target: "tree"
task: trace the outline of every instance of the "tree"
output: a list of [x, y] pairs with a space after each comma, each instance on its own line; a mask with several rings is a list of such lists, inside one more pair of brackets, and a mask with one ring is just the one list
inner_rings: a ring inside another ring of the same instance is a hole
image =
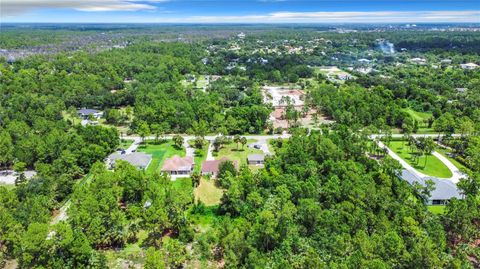
[[155, 134], [155, 140], [158, 144], [159, 139], [164, 133], [164, 131], [161, 125], [157, 123], [155, 123], [151, 125], [151, 129], [150, 127], [152, 133]]
[[200, 172], [196, 171], [194, 171], [191, 176], [192, 182], [192, 184], [194, 188], [198, 186], [200, 182], [201, 176]]
[[140, 136], [142, 140], [142, 144], [145, 140], [145, 136], [146, 138], [149, 134], [150, 136], [150, 129], [147, 123], [146, 122], [142, 122], [139, 126], [137, 130], [137, 131]]
[[13, 146], [11, 136], [5, 131], [1, 131], [0, 134], [0, 166], [7, 167], [13, 160]]
[[247, 144], [247, 138], [246, 137], [242, 137], [240, 138], [240, 142], [242, 145], [242, 151], [244, 148], [245, 144]]
[[[237, 174], [237, 170], [234, 163], [229, 160], [228, 160], [221, 162], [219, 165], [219, 171], [217, 177], [218, 181], [217, 182], [220, 188], [228, 189], [235, 183], [231, 181], [235, 181], [235, 177]], [[239, 195], [234, 191], [235, 195]]]
[[238, 147], [241, 140], [241, 137], [239, 135], [235, 135], [233, 140], [237, 145], [237, 150], [238, 152]]
[[178, 135], [174, 135], [172, 139], [175, 145], [178, 149], [182, 148], [182, 146], [184, 142], [184, 138], [182, 136], [177, 134]]
[[423, 151], [425, 155], [425, 163], [424, 167], [426, 167], [428, 157], [434, 150], [436, 145], [433, 139], [434, 138], [428, 137], [423, 140], [424, 147], [423, 145]]

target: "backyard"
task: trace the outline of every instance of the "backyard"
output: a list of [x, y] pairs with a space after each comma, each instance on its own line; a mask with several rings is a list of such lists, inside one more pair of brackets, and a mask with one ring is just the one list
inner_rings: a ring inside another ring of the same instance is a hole
[[[391, 141], [389, 147], [389, 148], [404, 160], [418, 171], [426, 175], [435, 177], [444, 178], [448, 178], [452, 177], [451, 171], [439, 159], [432, 155], [426, 155], [418, 157], [416, 163], [414, 160], [414, 156], [411, 152], [409, 148], [404, 141]], [[426, 166], [425, 163], [425, 157], [426, 159]]]
[[195, 196], [195, 200], [199, 200], [203, 202], [206, 206], [209, 206], [218, 205], [223, 194], [223, 190], [217, 187], [216, 184], [216, 180], [214, 179], [208, 179], [203, 177], [200, 179], [200, 183], [194, 192]]
[[155, 142], [150, 140], [145, 142], [147, 143], [141, 145], [138, 149], [139, 152], [143, 152], [148, 154], [152, 154], [152, 160], [146, 171], [151, 174], [151, 173], [160, 172], [162, 166], [165, 160], [166, 159], [171, 157], [175, 155], [185, 156], [185, 149], [180, 149], [176, 148], [172, 140], [165, 140], [158, 143], [153, 143]]

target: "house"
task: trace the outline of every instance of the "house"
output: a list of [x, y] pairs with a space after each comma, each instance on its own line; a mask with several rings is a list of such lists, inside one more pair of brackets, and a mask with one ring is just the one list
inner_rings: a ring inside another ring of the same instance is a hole
[[101, 118], [103, 114], [104, 113], [100, 111], [95, 109], [88, 109], [84, 108], [78, 110], [77, 113], [79, 116], [80, 117], [85, 120], [89, 119], [90, 115], [94, 118], [97, 119]]
[[411, 185], [414, 185], [416, 182], [422, 186], [426, 186], [426, 181], [430, 180], [434, 183], [435, 189], [431, 192], [427, 202], [428, 205], [442, 205], [446, 204], [453, 198], [462, 199], [463, 196], [458, 189], [455, 183], [449, 180], [445, 179], [440, 179], [433, 177], [420, 178], [413, 173], [405, 169], [403, 169], [400, 177], [405, 180]]
[[477, 68], [478, 67], [480, 66], [474, 63], [467, 63], [465, 64], [460, 64], [461, 68], [467, 70], [473, 70]]
[[[205, 161], [202, 163], [201, 174], [205, 176], [209, 175], [214, 178], [216, 178], [218, 174], [220, 164], [227, 161], [231, 161], [227, 158], [225, 157], [218, 160], [211, 160]], [[232, 161], [235, 167], [238, 169], [238, 165], [237, 161]]]
[[459, 93], [466, 93], [467, 92], [467, 88], [456, 88], [456, 91]]
[[410, 59], [411, 62], [419, 65], [425, 65], [426, 63], [426, 59], [422, 58], [414, 58]]
[[194, 165], [194, 161], [193, 157], [189, 156], [185, 157], [181, 157], [177, 155], [174, 156], [168, 159], [166, 159], [161, 170], [161, 171], [170, 175], [182, 175], [189, 176], [193, 171]]
[[247, 160], [248, 164], [253, 165], [263, 165], [265, 161], [265, 156], [262, 154], [251, 154], [247, 156]]
[[152, 159], [152, 155], [141, 152], [133, 152], [129, 154], [114, 153], [110, 155], [107, 159], [107, 164], [110, 169], [114, 168], [117, 161], [118, 160], [120, 160], [125, 161], [138, 168], [139, 169], [146, 169], [150, 163]]

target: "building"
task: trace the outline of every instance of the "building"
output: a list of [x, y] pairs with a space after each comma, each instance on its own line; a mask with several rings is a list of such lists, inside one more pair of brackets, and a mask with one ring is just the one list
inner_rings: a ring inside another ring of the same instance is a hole
[[467, 70], [473, 70], [477, 68], [478, 67], [480, 67], [477, 64], [473, 63], [468, 63], [464, 64], [460, 64], [461, 68]]
[[455, 183], [449, 180], [445, 179], [440, 179], [433, 177], [420, 178], [413, 173], [405, 169], [403, 169], [401, 174], [401, 178], [407, 181], [410, 185], [414, 185], [416, 182], [422, 186], [426, 186], [426, 181], [431, 180], [434, 184], [435, 188], [430, 194], [427, 204], [430, 205], [442, 205], [446, 204], [453, 198], [462, 199], [463, 196], [458, 189]]
[[410, 59], [411, 62], [419, 65], [425, 65], [426, 63], [426, 59], [422, 58], [414, 58]]
[[[201, 172], [203, 176], [208, 176], [208, 175], [214, 178], [216, 178], [218, 176], [219, 168], [220, 164], [227, 161], [231, 161], [227, 158], [225, 157], [218, 160], [214, 160], [204, 161], [202, 164]], [[238, 164], [236, 161], [232, 161], [235, 167], [238, 169]]]
[[85, 120], [89, 119], [90, 115], [95, 119], [97, 119], [101, 118], [103, 114], [101, 111], [94, 109], [89, 109], [83, 108], [85, 109], [79, 109], [77, 112], [78, 116]]
[[139, 169], [146, 169], [150, 163], [152, 159], [152, 155], [141, 152], [133, 152], [129, 154], [114, 153], [109, 156], [107, 160], [107, 164], [110, 169], [114, 168], [117, 161], [118, 160], [120, 160], [125, 161], [138, 168]]
[[250, 154], [249, 156], [248, 154], [247, 160], [248, 164], [253, 165], [263, 165], [265, 161], [265, 156], [262, 154]]
[[166, 159], [161, 170], [161, 171], [170, 175], [176, 176], [180, 175], [189, 176], [193, 171], [194, 165], [194, 161], [193, 157], [189, 156], [185, 157], [181, 157], [177, 155], [174, 156], [168, 159]]

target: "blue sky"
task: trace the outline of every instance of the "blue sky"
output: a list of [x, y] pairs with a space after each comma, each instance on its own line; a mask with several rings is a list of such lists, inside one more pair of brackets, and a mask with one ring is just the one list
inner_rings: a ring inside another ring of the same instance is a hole
[[88, 0], [0, 0], [0, 17], [2, 22], [117, 22], [124, 23], [128, 22], [149, 23], [161, 22], [182, 23], [370, 23], [393, 23], [410, 22], [414, 23], [431, 22], [475, 22], [480, 23], [480, 0], [403, 0], [399, 1], [371, 0], [264, 0], [240, 0], [234, 1], [218, 0]]

